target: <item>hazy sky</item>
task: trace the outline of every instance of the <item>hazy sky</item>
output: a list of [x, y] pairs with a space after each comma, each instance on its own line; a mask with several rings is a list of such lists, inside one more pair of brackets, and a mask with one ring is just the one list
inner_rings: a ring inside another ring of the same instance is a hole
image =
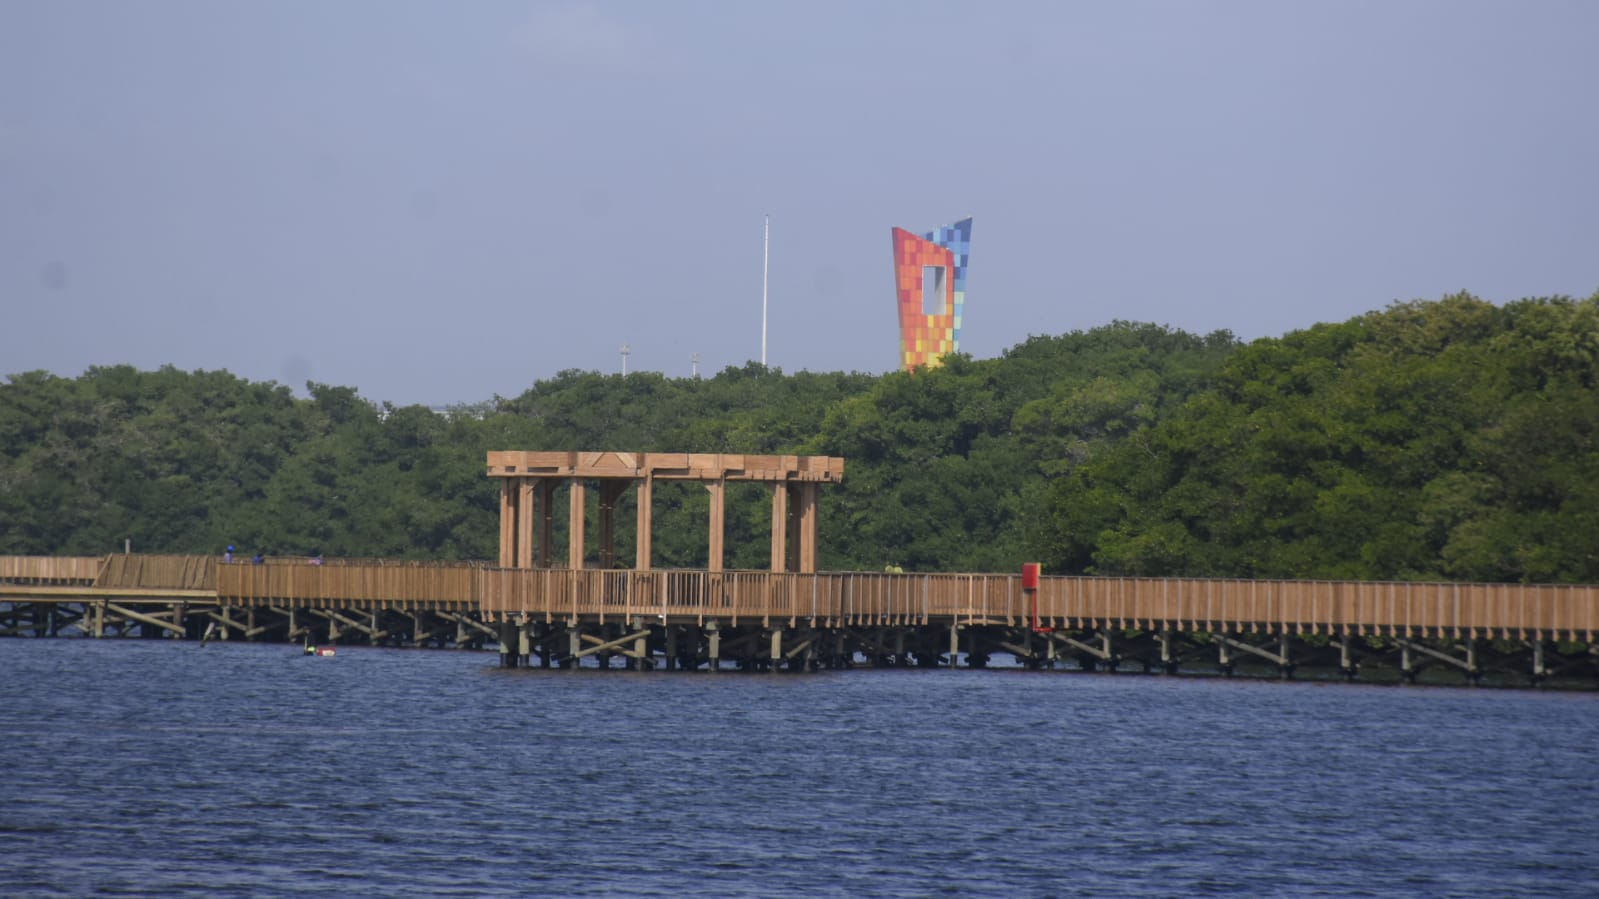
[[1599, 2], [829, 2], [376, 2], [84, 2], [0, 0], [0, 376], [41, 368], [72, 377], [90, 365], [227, 369], [248, 379], [352, 385], [372, 400], [443, 405], [513, 395], [565, 368], [620, 370], [620, 345], [630, 344], [629, 368], [686, 377], [695, 351], [705, 374], [760, 357], [763, 213], [772, 217], [768, 363], [785, 369], [887, 371], [897, 363], [890, 228], [924, 231], [967, 215], [975, 217], [962, 350], [988, 358], [1026, 339], [1128, 319], [1257, 338], [1465, 288], [1495, 302], [1599, 288]]

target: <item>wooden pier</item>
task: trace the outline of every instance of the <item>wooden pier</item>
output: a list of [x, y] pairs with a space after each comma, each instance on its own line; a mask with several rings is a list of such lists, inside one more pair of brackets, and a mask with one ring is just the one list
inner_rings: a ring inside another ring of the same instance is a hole
[[113, 555], [101, 558], [0, 557], [0, 635], [170, 638], [495, 649], [507, 667], [626, 667], [641, 670], [807, 670], [856, 667], [985, 667], [997, 655], [1029, 668], [1293, 676], [1310, 668], [1334, 677], [1409, 680], [1446, 673], [1456, 683], [1492, 678], [1531, 685], [1555, 677], [1599, 687], [1599, 586], [1578, 586], [1043, 577], [1035, 593], [1024, 590], [1020, 574], [922, 574], [612, 569], [518, 569], [471, 563], [330, 559], [318, 566], [301, 559], [224, 563], [216, 557]]
[[[1024, 581], [1021, 574], [816, 572], [818, 488], [843, 477], [842, 458], [697, 454], [491, 452], [486, 473], [502, 483], [499, 563], [353, 559], [270, 559], [258, 564], [209, 556], [0, 557], [0, 636], [140, 637], [495, 649], [505, 667], [790, 670], [855, 667], [985, 667], [998, 655], [1026, 668], [1335, 677], [1401, 681], [1434, 680], [1599, 687], [1599, 587], [1558, 585], [1058, 577]], [[698, 481], [712, 494], [707, 529], [709, 566], [701, 571], [653, 567], [651, 489], [660, 480]], [[761, 481], [772, 489], [771, 568], [765, 571], [723, 570], [723, 498], [728, 481]], [[628, 489], [636, 489], [638, 525], [633, 568], [618, 567], [612, 513]], [[587, 490], [598, 487], [600, 568], [587, 567]], [[564, 561], [554, 558], [555, 487], [565, 487], [568, 542]]]

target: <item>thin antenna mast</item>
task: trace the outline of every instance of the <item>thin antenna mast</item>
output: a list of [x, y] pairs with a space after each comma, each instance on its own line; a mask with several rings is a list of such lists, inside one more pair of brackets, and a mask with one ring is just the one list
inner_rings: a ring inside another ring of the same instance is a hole
[[620, 352], [622, 364], [622, 374], [625, 378], [627, 374], [627, 360], [631, 350], [630, 345], [625, 344], [620, 347]]
[[764, 368], [767, 361], [768, 280], [769, 270], [770, 217], [768, 213], [765, 217], [763, 245], [763, 273], [762, 306], [761, 354], [760, 361]]

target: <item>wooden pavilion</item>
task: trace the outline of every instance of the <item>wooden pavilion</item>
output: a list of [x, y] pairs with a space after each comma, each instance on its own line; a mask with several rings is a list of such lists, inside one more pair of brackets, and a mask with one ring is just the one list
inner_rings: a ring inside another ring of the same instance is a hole
[[561, 483], [568, 484], [568, 544], [564, 568], [584, 569], [588, 486], [594, 482], [599, 494], [600, 567], [615, 567], [614, 514], [619, 500], [629, 489], [637, 489], [637, 530], [634, 569], [650, 570], [653, 540], [652, 501], [655, 481], [698, 481], [710, 492], [708, 571], [723, 571], [725, 495], [728, 482], [755, 481], [771, 486], [771, 572], [815, 573], [817, 564], [818, 488], [823, 483], [838, 483], [843, 477], [844, 459], [835, 457], [725, 454], [495, 451], [487, 453], [488, 476], [502, 479], [499, 564], [503, 568], [556, 568], [553, 553], [555, 489]]

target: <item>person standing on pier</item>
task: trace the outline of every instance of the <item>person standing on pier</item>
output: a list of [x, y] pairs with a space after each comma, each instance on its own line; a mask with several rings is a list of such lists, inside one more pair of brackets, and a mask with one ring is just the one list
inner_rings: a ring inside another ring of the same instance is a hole
[[226, 548], [224, 555], [224, 562], [230, 564], [233, 562], [233, 555], [235, 551], [235, 546], [230, 544]]

